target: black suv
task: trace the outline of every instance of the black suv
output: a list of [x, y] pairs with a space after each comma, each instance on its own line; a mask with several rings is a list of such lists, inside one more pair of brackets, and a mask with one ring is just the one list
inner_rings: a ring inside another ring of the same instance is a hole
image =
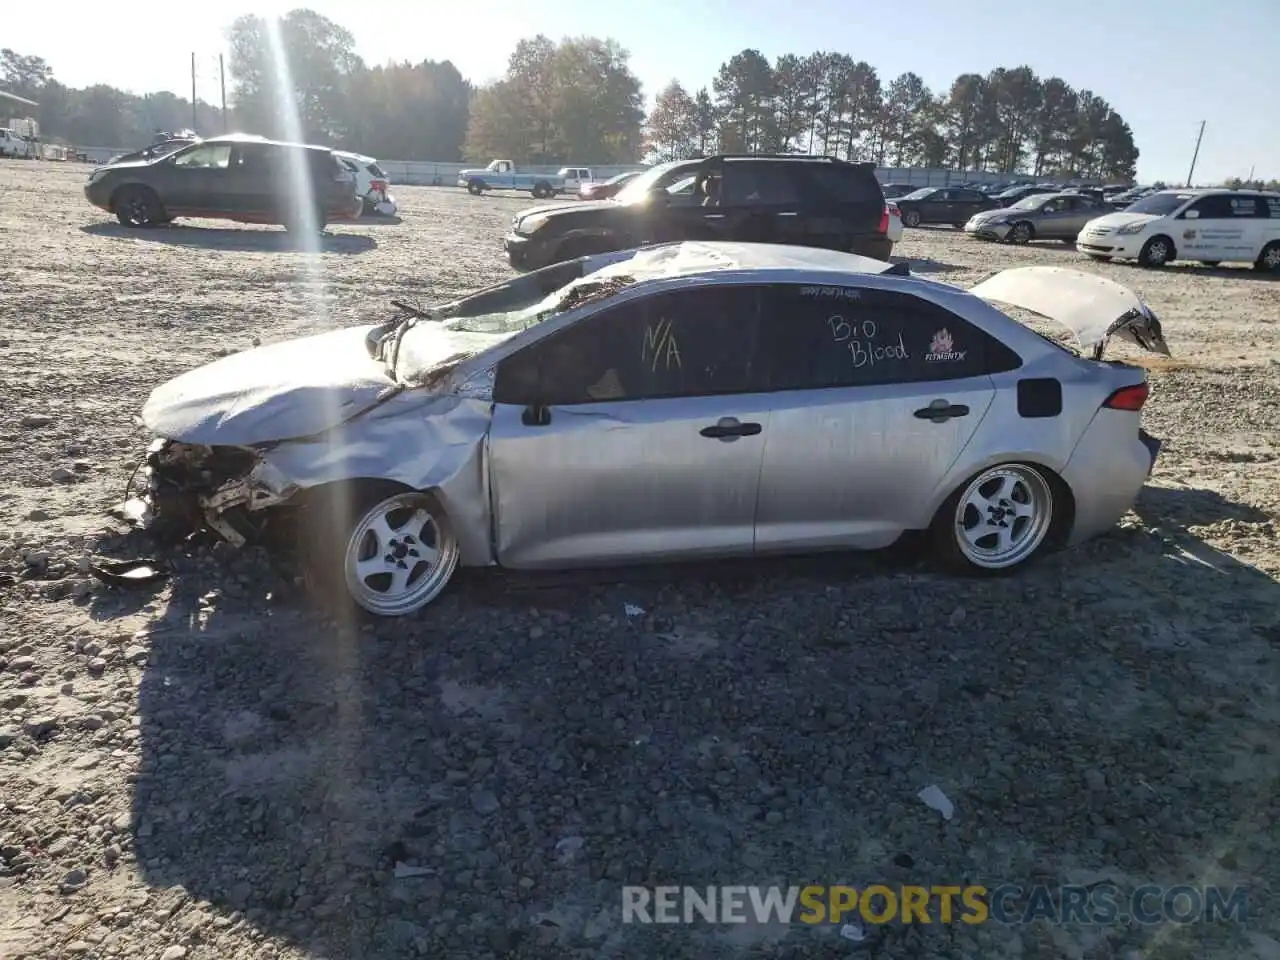
[[[114, 215], [126, 226], [141, 227], [167, 223], [179, 216], [234, 220], [240, 222], [282, 224], [293, 231], [306, 225], [309, 205], [318, 229], [329, 222], [356, 219], [362, 208], [353, 176], [327, 147], [293, 144], [242, 135], [203, 140], [162, 157], [105, 165], [94, 170], [84, 188], [87, 200]], [[303, 197], [297, 183], [300, 162], [310, 171], [310, 195]]]
[[786, 244], [841, 250], [887, 260], [893, 246], [888, 236], [889, 214], [873, 164], [848, 162], [828, 157], [785, 155], [723, 155], [703, 159], [672, 162], [653, 167], [626, 185], [614, 198], [595, 202], [578, 201], [533, 207], [517, 215], [505, 244], [510, 264], [523, 272], [589, 254], [625, 249], [647, 244], [692, 240], [721, 240]]

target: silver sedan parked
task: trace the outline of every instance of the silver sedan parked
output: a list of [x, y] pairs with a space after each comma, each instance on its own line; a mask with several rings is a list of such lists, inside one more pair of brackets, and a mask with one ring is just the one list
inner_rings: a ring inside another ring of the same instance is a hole
[[[410, 312], [381, 326], [355, 327], [246, 351], [189, 372], [155, 389], [142, 414], [155, 435], [143, 488], [125, 509], [140, 525], [205, 526], [240, 544], [277, 519], [295, 524], [318, 582], [378, 616], [408, 615], [438, 597], [459, 564], [532, 568], [884, 547], [909, 530], [931, 530], [943, 560], [964, 571], [1001, 571], [1018, 566], [1052, 545], [1074, 542], [1108, 529], [1128, 510], [1154, 464], [1159, 444], [1139, 428], [1148, 385], [1143, 367], [1099, 360], [1110, 336], [1167, 355], [1157, 319], [1129, 290], [1104, 278], [1061, 268], [1028, 267], [1001, 272], [970, 291], [911, 276], [904, 267], [843, 253], [773, 245], [681, 243], [587, 257], [543, 269], [444, 306]], [[1083, 352], [1065, 348], [1006, 315], [995, 303], [1014, 305], [1055, 319], [1074, 332]]]
[[1031, 195], [1007, 208], [975, 214], [965, 225], [965, 231], [980, 238], [1022, 244], [1034, 240], [1074, 241], [1087, 222], [1111, 211], [1111, 207], [1090, 197], [1070, 192]]

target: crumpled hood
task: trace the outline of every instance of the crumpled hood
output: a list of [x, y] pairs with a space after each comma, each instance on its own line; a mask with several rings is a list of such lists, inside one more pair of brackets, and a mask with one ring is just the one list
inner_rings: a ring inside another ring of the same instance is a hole
[[312, 435], [346, 420], [374, 406], [382, 395], [395, 386], [382, 363], [369, 357], [364, 338], [375, 325], [362, 325], [265, 346], [234, 354], [181, 375], [155, 389], [143, 407], [142, 418], [152, 433], [164, 438], [205, 445], [249, 445]]

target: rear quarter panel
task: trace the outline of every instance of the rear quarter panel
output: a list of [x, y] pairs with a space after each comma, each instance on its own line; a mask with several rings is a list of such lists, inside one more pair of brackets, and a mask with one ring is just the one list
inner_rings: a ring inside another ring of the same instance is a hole
[[[1090, 361], [1070, 354], [985, 302], [961, 294], [961, 300], [943, 296], [940, 301], [1014, 350], [1022, 359], [1022, 365], [1014, 370], [990, 375], [996, 393], [984, 418], [958, 460], [937, 487], [920, 526], [926, 526], [946, 498], [973, 475], [999, 463], [1018, 461], [1043, 466], [1061, 476], [1105, 399], [1117, 388], [1143, 380], [1145, 372], [1139, 368]], [[1062, 409], [1055, 416], [1029, 417], [1019, 412], [1018, 381], [1052, 377], [1062, 384]], [[1137, 442], [1136, 428], [1130, 428], [1133, 442]]]

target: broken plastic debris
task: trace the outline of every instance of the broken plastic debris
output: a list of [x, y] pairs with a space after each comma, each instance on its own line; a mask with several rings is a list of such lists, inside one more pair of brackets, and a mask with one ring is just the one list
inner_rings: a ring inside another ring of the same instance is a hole
[[945, 820], [951, 820], [954, 814], [954, 805], [938, 786], [931, 784], [922, 789], [918, 794], [919, 799], [929, 807], [939, 812]]
[[633, 604], [628, 603], [624, 605], [624, 612], [627, 617], [634, 617], [643, 615], [645, 612], [643, 608]]
[[160, 582], [168, 576], [167, 572], [159, 561], [144, 558], [132, 560], [113, 560], [103, 558], [90, 562], [89, 571], [102, 582], [115, 586], [139, 586]]
[[569, 836], [558, 841], [555, 847], [558, 858], [562, 863], [566, 863], [573, 859], [582, 849], [585, 843], [585, 839], [580, 836]]
[[394, 868], [394, 875], [396, 879], [401, 879], [421, 877], [430, 875], [434, 872], [432, 868], [408, 864], [403, 862], [397, 861]]
[[866, 940], [866, 933], [860, 923], [852, 922], [842, 926], [840, 932], [840, 936], [855, 942], [860, 942]]

